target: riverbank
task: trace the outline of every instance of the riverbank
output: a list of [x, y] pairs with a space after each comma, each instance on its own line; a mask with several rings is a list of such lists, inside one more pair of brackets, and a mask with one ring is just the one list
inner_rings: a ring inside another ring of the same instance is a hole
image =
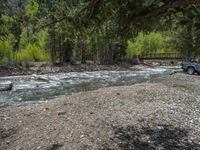
[[112, 87], [99, 89], [95, 91], [85, 92], [66, 97], [61, 97], [49, 102], [38, 105], [33, 105], [22, 107], [1, 108], [0, 112], [0, 149], [42, 149], [51, 150], [55, 149], [82, 150], [101, 150], [146, 149], [200, 149], [200, 95], [199, 97], [200, 83], [200, 76], [190, 76], [178, 73], [170, 76], [161, 77], [153, 79], [145, 83], [128, 86]]
[[146, 67], [150, 67], [167, 66], [180, 66], [180, 61], [176, 61], [158, 60], [149, 60], [145, 61], [142, 64], [138, 65], [134, 65], [134, 63], [124, 62], [112, 65], [100, 65], [92, 63], [80, 64], [67, 64], [59, 66], [52, 66], [50, 63], [40, 62], [33, 63], [28, 66], [23, 66], [25, 67], [19, 66], [12, 66], [4, 64], [5, 65], [0, 65], [0, 77], [7, 76], [27, 75], [37, 74], [42, 75], [40, 74], [59, 73], [77, 72], [92, 71], [115, 71], [136, 70], [142, 70]]
[[75, 72], [92, 71], [101, 71], [105, 70], [112, 71], [112, 70], [116, 71], [129, 70], [131, 65], [125, 64], [127, 65], [104, 65], [86, 64], [69, 65], [59, 66], [52, 66], [47, 64], [44, 65], [36, 65], [29, 67], [20, 67], [4, 66], [0, 66], [0, 77], [5, 76], [9, 76], [24, 75], [28, 75], [37, 74], [42, 75], [40, 74], [58, 73], [62, 73]]

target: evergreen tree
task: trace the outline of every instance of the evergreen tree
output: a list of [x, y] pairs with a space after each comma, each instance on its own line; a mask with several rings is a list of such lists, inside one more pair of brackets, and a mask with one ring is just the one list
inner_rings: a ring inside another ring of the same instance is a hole
[[190, 59], [200, 54], [200, 7], [198, 6], [193, 6], [178, 14], [177, 14], [175, 18], [176, 22], [175, 27], [174, 25], [175, 34], [173, 42], [174, 44], [174, 48], [178, 49], [181, 53], [183, 53], [185, 57]]

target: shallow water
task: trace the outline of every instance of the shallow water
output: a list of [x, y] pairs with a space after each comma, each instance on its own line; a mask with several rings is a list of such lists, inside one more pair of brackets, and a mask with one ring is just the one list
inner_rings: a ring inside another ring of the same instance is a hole
[[116, 86], [127, 85], [131, 85], [136, 83], [140, 83], [148, 80], [154, 77], [166, 75], [174, 71], [174, 68], [164, 67], [158, 67], [160, 68], [147, 69], [140, 71], [131, 71], [133, 70], [125, 71], [107, 71], [85, 72], [81, 72], [61, 73], [41, 75], [16, 76], [6, 77], [1, 77], [0, 82], [9, 81], [13, 82], [13, 90], [8, 92], [0, 92], [0, 107], [3, 107], [17, 105], [17, 106], [43, 102], [54, 98], [63, 95], [70, 95], [77, 92], [94, 90], [103, 87]]

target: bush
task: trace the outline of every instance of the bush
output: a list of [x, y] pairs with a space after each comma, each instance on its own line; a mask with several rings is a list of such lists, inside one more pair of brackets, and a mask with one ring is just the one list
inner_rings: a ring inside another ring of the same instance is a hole
[[127, 54], [127, 58], [135, 58], [140, 55], [144, 54], [157, 53], [161, 53], [170, 51], [167, 44], [170, 39], [168, 36], [164, 36], [160, 33], [154, 32], [152, 32], [146, 35], [142, 33], [139, 33], [138, 35], [133, 41], [129, 40], [128, 43]]
[[0, 62], [4, 62], [8, 61], [12, 59], [12, 48], [9, 40], [3, 40], [5, 41], [1, 40], [0, 41]]
[[45, 52], [45, 50], [34, 44], [29, 44], [31, 43], [27, 44], [25, 48], [15, 52], [14, 57], [15, 61], [18, 62], [24, 62], [37, 61], [35, 62], [40, 61], [48, 61], [50, 58], [49, 54]]

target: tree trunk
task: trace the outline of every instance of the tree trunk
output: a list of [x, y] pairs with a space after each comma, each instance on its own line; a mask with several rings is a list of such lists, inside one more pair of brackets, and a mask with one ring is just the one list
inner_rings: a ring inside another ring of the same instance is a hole
[[85, 64], [86, 63], [85, 56], [85, 45], [83, 37], [81, 35], [80, 44], [80, 48], [81, 60], [81, 64]]
[[[56, 26], [52, 25], [49, 30], [50, 41], [51, 45], [51, 57], [52, 65], [56, 65], [56, 42], [55, 35], [56, 37], [55, 32], [55, 27]], [[51, 17], [51, 21], [54, 21], [55, 20], [53, 14]]]
[[56, 65], [56, 52], [55, 39], [53, 41], [55, 42], [52, 42], [51, 56], [52, 61], [52, 65]]
[[60, 65], [63, 65], [63, 56], [64, 58], [63, 49], [63, 42], [62, 37], [59, 38], [59, 42], [60, 56]]

